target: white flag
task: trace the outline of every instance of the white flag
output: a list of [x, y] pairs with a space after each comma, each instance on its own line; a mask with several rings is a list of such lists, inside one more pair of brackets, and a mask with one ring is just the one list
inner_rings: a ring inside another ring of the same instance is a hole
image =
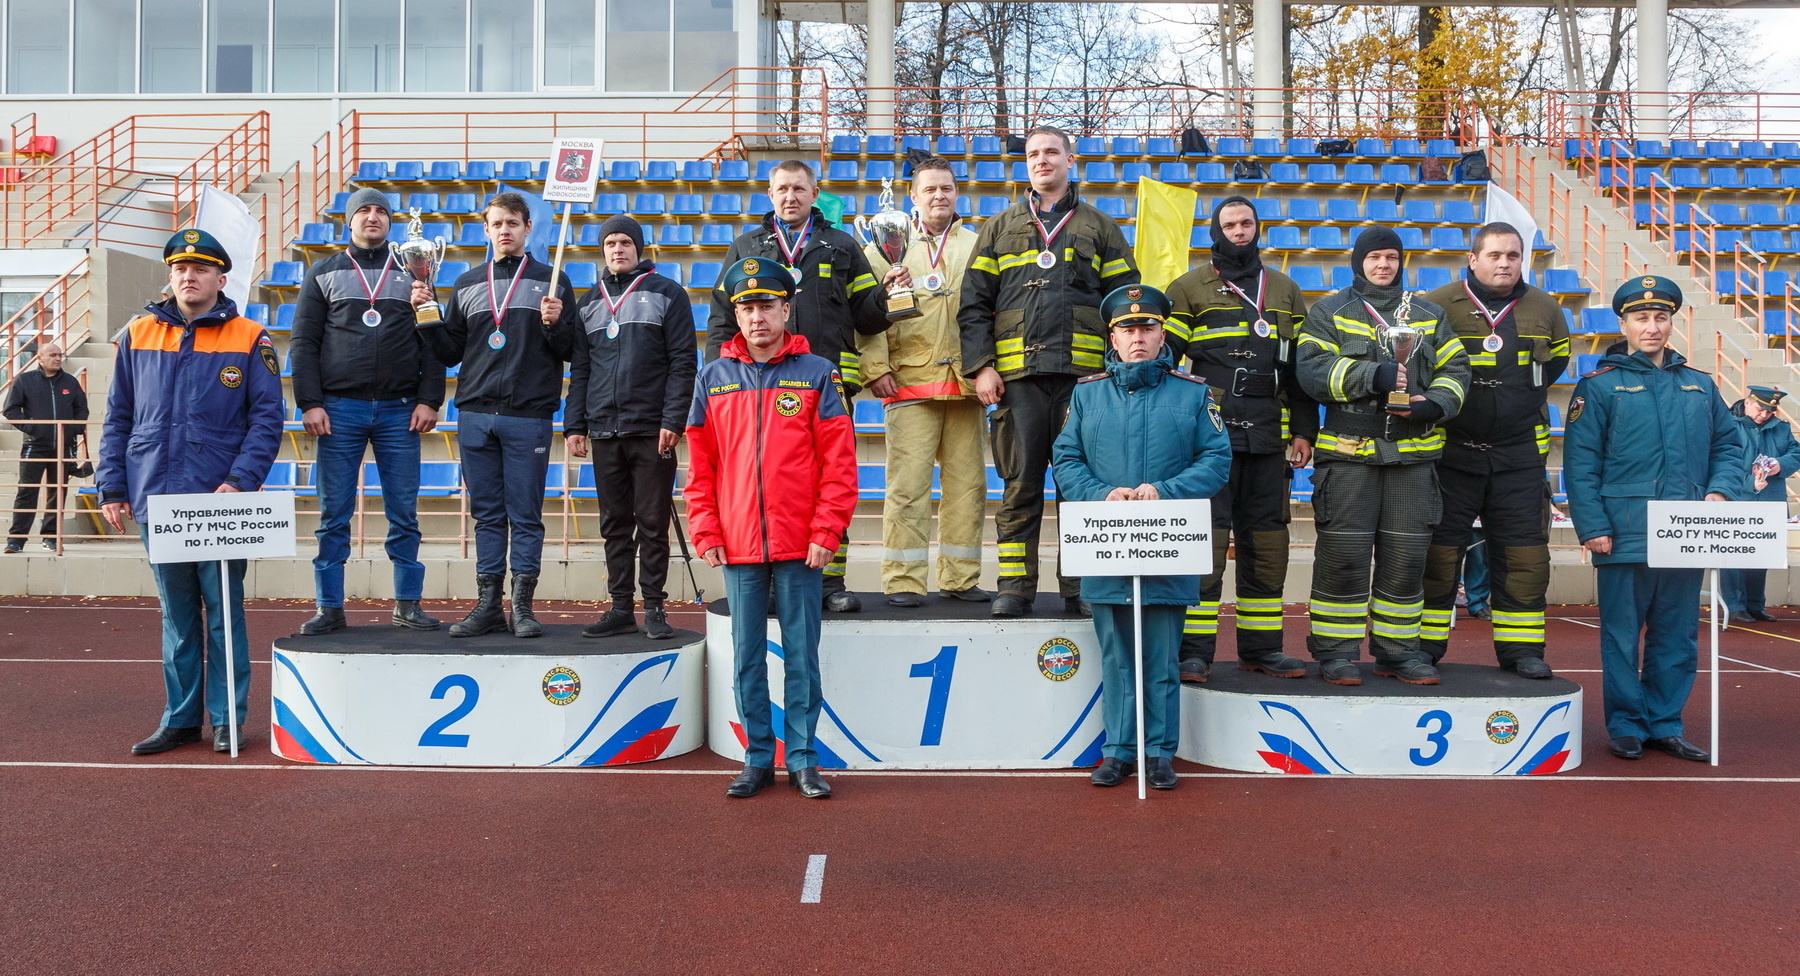
[[252, 215], [244, 202], [236, 196], [209, 185], [202, 187], [196, 210], [195, 226], [215, 237], [231, 258], [232, 270], [228, 273], [224, 292], [237, 306], [240, 314], [244, 314], [251, 284], [257, 280], [256, 274], [262, 239], [262, 224]]
[[1503, 222], [1510, 224], [1520, 232], [1525, 252], [1526, 266], [1530, 267], [1530, 258], [1533, 246], [1539, 232], [1538, 226], [1530, 210], [1515, 197], [1490, 181], [1487, 186], [1484, 219], [1484, 223]]

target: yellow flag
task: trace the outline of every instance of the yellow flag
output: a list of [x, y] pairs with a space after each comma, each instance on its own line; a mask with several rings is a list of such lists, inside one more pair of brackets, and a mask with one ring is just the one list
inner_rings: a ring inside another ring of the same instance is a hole
[[1190, 242], [1197, 196], [1195, 191], [1141, 177], [1137, 183], [1137, 205], [1135, 257], [1143, 283], [1164, 290], [1171, 282], [1189, 269]]

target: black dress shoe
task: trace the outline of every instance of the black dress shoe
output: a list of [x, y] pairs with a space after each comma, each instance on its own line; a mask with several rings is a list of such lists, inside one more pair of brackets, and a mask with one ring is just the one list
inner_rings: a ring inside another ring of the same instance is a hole
[[891, 606], [901, 608], [915, 608], [923, 605], [922, 595], [911, 593], [902, 592], [892, 594], [887, 597], [886, 603]]
[[423, 631], [435, 631], [439, 629], [441, 622], [425, 613], [417, 600], [397, 600], [392, 615], [392, 622], [394, 626]]
[[1642, 741], [1636, 736], [1623, 736], [1610, 739], [1608, 749], [1615, 756], [1622, 759], [1633, 760], [1641, 759], [1643, 754]]
[[1251, 653], [1247, 655], [1241, 652], [1238, 666], [1239, 670], [1261, 672], [1275, 677], [1290, 678], [1304, 677], [1306, 670], [1305, 662], [1287, 656], [1279, 650], [1273, 650], [1261, 654]]
[[131, 747], [132, 755], [151, 755], [165, 752], [181, 746], [195, 743], [201, 741], [201, 729], [197, 727], [184, 727], [178, 728], [160, 727], [153, 735]]
[[992, 617], [1020, 617], [1030, 612], [1032, 608], [1032, 600], [1019, 593], [1008, 591], [1001, 591], [992, 601]]
[[1193, 683], [1207, 683], [1210, 677], [1211, 662], [1198, 658], [1181, 660], [1179, 664], [1179, 681]]
[[726, 795], [732, 798], [746, 798], [754, 796], [763, 788], [773, 784], [774, 780], [773, 768], [748, 766], [727, 786]]
[[1405, 683], [1420, 685], [1436, 685], [1440, 683], [1439, 673], [1427, 660], [1420, 658], [1411, 658], [1392, 662], [1377, 662], [1372, 672], [1377, 676], [1393, 677]]
[[1751, 617], [1758, 621], [1771, 622], [1776, 621], [1779, 619], [1765, 608], [1752, 609], [1747, 611]]
[[1751, 623], [1756, 621], [1748, 612], [1735, 611], [1731, 611], [1728, 616], [1729, 621], [1733, 623]]
[[[215, 726], [213, 730], [213, 750], [218, 753], [229, 753], [231, 748], [230, 741], [229, 726]], [[238, 727], [237, 740], [240, 753], [243, 749], [246, 741], [244, 727], [241, 723]]]
[[788, 770], [789, 783], [800, 792], [803, 797], [811, 799], [822, 799], [831, 797], [832, 788], [821, 776], [816, 766]]
[[1064, 613], [1085, 618], [1092, 616], [1091, 608], [1088, 603], [1077, 597], [1066, 597], [1064, 601]]
[[303, 636], [317, 636], [343, 629], [348, 625], [343, 609], [335, 607], [318, 607], [315, 615], [303, 624], [299, 634]]
[[862, 605], [860, 599], [856, 594], [846, 590], [832, 593], [825, 597], [823, 605], [825, 610], [836, 613], [857, 613], [862, 611]]
[[978, 586], [972, 586], [963, 590], [953, 590], [941, 589], [937, 592], [941, 598], [952, 599], [968, 602], [984, 603], [989, 602], [993, 599], [992, 594]]
[[1091, 784], [1100, 787], [1117, 787], [1132, 770], [1132, 766], [1122, 760], [1113, 758], [1104, 758], [1091, 775]]
[[1166, 757], [1151, 759], [1147, 774], [1147, 781], [1150, 788], [1161, 790], [1171, 790], [1177, 788], [1180, 779], [1172, 767], [1172, 760]]
[[1514, 662], [1511, 667], [1514, 672], [1524, 678], [1540, 680], [1553, 678], [1553, 671], [1542, 658], [1534, 657], [1525, 657]]
[[1680, 759], [1707, 763], [1711, 758], [1709, 753], [1680, 736], [1676, 735], [1648, 739], [1645, 744]]
[[1357, 686], [1363, 683], [1360, 669], [1354, 661], [1334, 658], [1320, 662], [1320, 676], [1325, 682], [1342, 686]]

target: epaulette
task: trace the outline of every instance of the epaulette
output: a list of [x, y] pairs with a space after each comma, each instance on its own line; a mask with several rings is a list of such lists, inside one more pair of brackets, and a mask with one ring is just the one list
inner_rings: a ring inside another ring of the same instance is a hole
[[1106, 378], [1109, 374], [1104, 371], [1085, 376], [1078, 379], [1077, 384], [1091, 382]]
[[1182, 370], [1172, 368], [1167, 371], [1170, 376], [1192, 382], [1203, 386], [1207, 385], [1206, 380]]
[[1597, 376], [1603, 373], [1617, 368], [1616, 366], [1609, 365], [1602, 366], [1588, 373], [1584, 374], [1582, 378], [1588, 378]]

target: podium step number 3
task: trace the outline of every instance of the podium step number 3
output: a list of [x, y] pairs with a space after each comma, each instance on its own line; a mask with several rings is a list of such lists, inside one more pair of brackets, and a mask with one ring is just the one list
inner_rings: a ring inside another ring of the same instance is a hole
[[1706, 568], [1710, 597], [1711, 703], [1712, 725], [1710, 748], [1712, 766], [1719, 765], [1720, 705], [1720, 663], [1719, 638], [1725, 611], [1721, 604], [1719, 579], [1720, 569], [1781, 569], [1787, 567], [1787, 510], [1784, 502], [1688, 502], [1654, 501], [1648, 502], [1648, 565], [1653, 568]]
[[226, 697], [231, 757], [237, 757], [239, 717], [236, 710], [235, 654], [229, 608], [232, 604], [229, 560], [292, 556], [296, 553], [293, 491], [262, 491], [159, 495], [149, 496], [146, 520], [148, 558], [152, 564], [217, 561], [225, 619]]
[[1145, 755], [1144, 672], [1141, 581], [1144, 576], [1205, 575], [1212, 570], [1210, 499], [1097, 502], [1063, 502], [1058, 507], [1062, 569], [1071, 577], [1132, 576], [1133, 631], [1138, 799], [1145, 800], [1148, 762]]

